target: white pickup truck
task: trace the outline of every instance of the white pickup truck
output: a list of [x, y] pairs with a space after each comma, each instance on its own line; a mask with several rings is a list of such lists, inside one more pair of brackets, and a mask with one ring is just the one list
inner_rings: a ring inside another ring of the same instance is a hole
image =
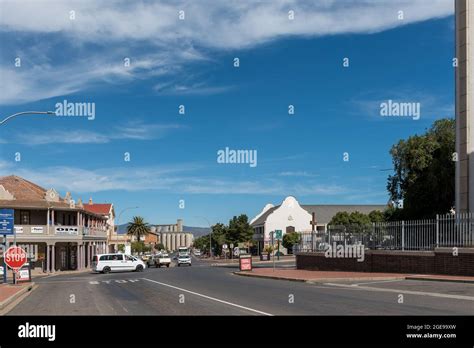
[[154, 266], [158, 268], [159, 268], [162, 266], [170, 267], [171, 261], [171, 259], [168, 254], [162, 253], [164, 254], [153, 255], [155, 256], [150, 257], [147, 263], [148, 263], [148, 267]]

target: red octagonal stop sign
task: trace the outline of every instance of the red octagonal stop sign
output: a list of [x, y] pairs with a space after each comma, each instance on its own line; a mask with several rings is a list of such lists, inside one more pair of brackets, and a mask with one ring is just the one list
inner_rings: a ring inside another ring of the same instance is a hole
[[4, 256], [5, 258], [5, 262], [7, 266], [13, 269], [20, 269], [27, 261], [27, 255], [25, 251], [21, 248], [17, 246], [12, 246], [6, 251]]

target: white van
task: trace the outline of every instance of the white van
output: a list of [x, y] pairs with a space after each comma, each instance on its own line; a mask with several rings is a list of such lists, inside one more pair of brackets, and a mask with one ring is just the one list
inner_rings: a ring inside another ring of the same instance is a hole
[[108, 273], [112, 271], [135, 271], [140, 272], [144, 270], [146, 266], [143, 261], [135, 257], [129, 255], [118, 253], [112, 254], [98, 254], [93, 257], [92, 268], [93, 271], [96, 272]]

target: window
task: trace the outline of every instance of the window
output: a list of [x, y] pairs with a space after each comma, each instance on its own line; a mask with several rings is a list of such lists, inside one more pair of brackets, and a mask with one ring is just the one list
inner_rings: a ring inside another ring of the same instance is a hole
[[20, 211], [20, 225], [29, 225], [30, 223], [30, 212], [28, 211]]

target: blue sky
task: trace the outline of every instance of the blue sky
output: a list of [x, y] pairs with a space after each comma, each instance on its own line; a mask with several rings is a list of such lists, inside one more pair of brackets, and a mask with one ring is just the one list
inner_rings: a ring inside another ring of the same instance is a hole
[[[27, 2], [21, 7], [10, 1], [0, 1], [3, 14], [0, 25], [0, 76], [5, 90], [0, 98], [0, 115], [5, 116], [23, 110], [55, 110], [55, 104], [62, 101], [95, 103], [96, 118], [40, 116], [18, 118], [0, 128], [0, 173], [20, 175], [47, 188], [54, 187], [62, 194], [70, 190], [74, 198], [114, 203], [117, 212], [134, 205], [141, 208], [123, 213], [120, 224], [137, 213], [154, 223], [171, 223], [182, 217], [186, 225], [205, 226], [204, 216], [213, 222], [226, 222], [234, 215], [245, 213], [252, 217], [267, 203], [279, 204], [287, 195], [293, 195], [304, 204], [363, 204], [387, 202], [386, 180], [391, 166], [390, 147], [400, 139], [425, 130], [436, 119], [454, 116], [454, 22], [452, 1], [336, 1], [314, 2], [282, 0], [273, 2], [174, 1], [133, 3], [115, 2], [99, 5], [93, 2]], [[380, 103], [389, 99], [402, 102], [421, 103], [421, 119], [380, 117]], [[257, 150], [258, 165], [217, 163], [217, 151], [227, 148]], [[185, 9], [185, 21], [176, 20], [179, 9]], [[295, 20], [288, 21], [288, 10], [295, 10]], [[186, 115], [178, 114], [178, 105], [185, 105]], [[289, 104], [295, 105], [295, 115], [288, 115]], [[131, 67], [123, 67], [124, 57], [130, 58]], [[344, 57], [350, 58], [349, 68], [342, 67]], [[240, 68], [233, 67], [234, 57], [240, 58]], [[178, 208], [180, 199], [185, 200], [185, 209]], [[130, 153], [131, 161], [124, 162], [125, 152]], [[349, 161], [343, 161], [343, 152], [349, 153]], [[15, 161], [15, 153], [21, 153], [21, 161]], [[70, 10], [75, 10], [75, 20], [70, 19]], [[13, 65], [19, 56], [22, 67]], [[396, 18], [401, 9], [404, 20]]]

